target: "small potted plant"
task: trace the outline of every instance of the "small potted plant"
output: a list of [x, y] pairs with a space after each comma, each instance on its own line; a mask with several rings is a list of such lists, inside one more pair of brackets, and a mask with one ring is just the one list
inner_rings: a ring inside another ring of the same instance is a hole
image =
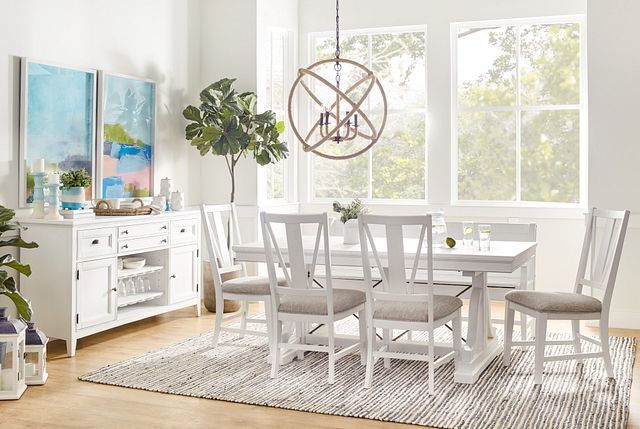
[[86, 169], [82, 168], [81, 169], [71, 170], [63, 173], [61, 177], [62, 189], [62, 208], [65, 209], [74, 210], [83, 209], [85, 204], [85, 189], [91, 185], [91, 177], [87, 174]]
[[336, 201], [333, 204], [333, 211], [338, 213], [341, 215], [340, 219], [344, 226], [344, 238], [343, 243], [347, 245], [359, 244], [359, 238], [357, 218], [360, 213], [366, 213], [369, 211], [364, 206], [361, 200], [356, 199], [347, 205], [343, 205]]

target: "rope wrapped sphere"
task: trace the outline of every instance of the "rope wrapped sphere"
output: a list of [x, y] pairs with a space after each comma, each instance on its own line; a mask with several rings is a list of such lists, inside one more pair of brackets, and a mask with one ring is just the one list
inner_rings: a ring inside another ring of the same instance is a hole
[[[387, 118], [387, 102], [385, 93], [381, 84], [371, 70], [359, 63], [351, 60], [331, 58], [319, 61], [306, 68], [298, 69], [298, 75], [291, 88], [288, 99], [288, 115], [290, 127], [298, 140], [302, 143], [305, 152], [312, 152], [322, 157], [335, 160], [342, 160], [355, 157], [369, 150], [378, 140], [384, 129]], [[312, 90], [313, 85], [309, 85], [304, 79], [318, 83], [333, 92], [335, 101], [327, 110], [329, 114], [336, 122], [324, 134], [316, 132], [321, 125], [316, 121], [304, 137], [294, 119], [292, 108], [297, 90], [304, 90], [312, 100], [322, 108], [326, 108], [324, 103], [320, 99]], [[338, 84], [332, 83], [318, 73], [318, 69], [329, 62], [340, 67], [344, 64], [349, 65], [360, 72], [363, 76], [345, 90], [341, 90]], [[354, 131], [358, 137], [365, 141], [365, 146], [347, 154], [335, 155], [322, 150], [322, 146], [327, 142], [331, 142], [346, 125], [349, 132]], [[382, 116], [377, 128], [362, 109], [363, 105], [371, 95], [374, 90], [378, 92], [382, 102]], [[358, 115], [370, 130], [362, 131], [357, 126], [351, 127], [351, 119], [354, 115]], [[339, 117], [339, 104], [342, 100], [347, 103], [350, 109], [346, 115]], [[366, 88], [358, 100], [352, 98], [354, 92], [362, 87]]]

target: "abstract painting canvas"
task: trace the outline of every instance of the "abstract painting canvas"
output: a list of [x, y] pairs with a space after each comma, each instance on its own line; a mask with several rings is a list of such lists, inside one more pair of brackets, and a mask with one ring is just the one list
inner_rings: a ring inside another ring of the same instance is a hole
[[[20, 207], [33, 200], [33, 178], [31, 170], [34, 160], [45, 159], [45, 171], [66, 171], [72, 169], [85, 168], [89, 174], [93, 175], [93, 158], [95, 143], [95, 119], [96, 71], [70, 68], [53, 65], [21, 58], [21, 87], [20, 190]], [[91, 189], [87, 189], [87, 198], [91, 198]]]
[[155, 83], [147, 80], [106, 73], [100, 73], [101, 102], [100, 129], [102, 135], [100, 152], [101, 162], [100, 168], [101, 198], [120, 198], [143, 197], [153, 195], [153, 166], [155, 131]]

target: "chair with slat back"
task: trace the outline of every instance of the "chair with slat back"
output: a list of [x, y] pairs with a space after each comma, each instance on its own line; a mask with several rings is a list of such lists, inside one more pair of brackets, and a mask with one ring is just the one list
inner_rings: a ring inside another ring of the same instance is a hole
[[[201, 210], [215, 291], [216, 303], [216, 314], [213, 343], [217, 345], [221, 331], [236, 333], [241, 335], [248, 334], [260, 336], [270, 336], [270, 327], [267, 322], [270, 318], [270, 294], [269, 281], [268, 277], [247, 276], [244, 264], [236, 264], [233, 253], [232, 246], [240, 243], [240, 233], [234, 204], [209, 205], [203, 204]], [[267, 323], [267, 332], [247, 329], [248, 307], [249, 302], [265, 302], [266, 319], [251, 319], [251, 323]], [[239, 313], [224, 315], [224, 299], [241, 301], [241, 309]], [[221, 325], [226, 321], [240, 317], [240, 328], [234, 328]], [[241, 276], [224, 281], [221, 275], [238, 271]], [[225, 227], [226, 223], [228, 231]]]
[[[333, 384], [335, 376], [335, 361], [359, 349], [361, 354], [361, 363], [365, 363], [365, 295], [362, 291], [333, 288], [331, 272], [331, 261], [327, 214], [275, 214], [262, 212], [260, 216], [272, 297], [274, 334], [271, 339], [272, 369], [271, 377], [277, 379], [282, 350], [297, 350], [299, 359], [304, 358], [304, 351], [328, 352], [328, 383]], [[345, 318], [357, 312], [360, 320], [360, 341], [336, 352], [334, 322]], [[327, 345], [306, 344], [307, 325], [312, 323], [324, 324], [327, 328]], [[296, 342], [292, 343], [282, 340], [283, 321], [296, 323]], [[316, 265], [319, 263], [325, 266], [324, 289], [316, 285]], [[286, 255], [281, 250], [279, 239], [274, 232], [275, 225], [284, 226], [285, 237], [280, 237], [281, 242], [286, 241]], [[302, 229], [315, 229], [314, 242], [304, 243]], [[281, 287], [277, 281], [277, 269], [281, 270], [289, 287]], [[318, 260], [321, 249], [324, 255]]]
[[[534, 378], [535, 384], [542, 384], [543, 366], [545, 361], [576, 360], [580, 362], [586, 358], [603, 358], [608, 377], [613, 378], [614, 374], [610, 355], [608, 329], [610, 304], [619, 264], [630, 212], [626, 211], [612, 211], [593, 208], [587, 218], [585, 235], [575, 284], [573, 292], [513, 291], [506, 294], [505, 321], [505, 339], [503, 360], [505, 365], [510, 365], [512, 346], [535, 346], [535, 365]], [[535, 341], [512, 341], [513, 320], [515, 310], [536, 318], [536, 332]], [[546, 341], [547, 320], [572, 320], [573, 339], [566, 341]], [[599, 320], [600, 334], [600, 341], [580, 334], [580, 320]], [[545, 344], [565, 344], [574, 345], [575, 354], [545, 356]], [[582, 353], [581, 340], [593, 343], [601, 347], [601, 352]], [[589, 288], [594, 292], [602, 294], [601, 300], [585, 294], [585, 288]]]
[[[461, 352], [461, 312], [462, 302], [458, 297], [439, 295], [434, 295], [432, 231], [432, 215], [408, 216], [387, 216], [362, 214], [358, 216], [361, 248], [367, 297], [367, 365], [365, 379], [365, 388], [371, 388], [375, 363], [379, 358], [383, 358], [385, 367], [390, 368], [390, 358], [425, 361], [429, 362], [429, 393], [434, 394], [434, 372], [436, 368], [454, 359]], [[393, 352], [392, 329], [428, 332], [428, 346], [426, 354]], [[453, 339], [452, 350], [435, 360], [434, 329], [444, 325], [449, 321], [453, 322]], [[419, 237], [417, 241], [406, 241], [404, 228], [420, 227]], [[384, 226], [386, 236], [377, 239], [372, 235], [370, 225]], [[376, 266], [381, 276], [382, 284], [375, 289], [372, 279], [372, 266]], [[416, 282], [416, 276], [419, 268], [427, 272], [427, 281], [419, 286]], [[383, 346], [378, 349], [376, 343], [376, 328], [383, 330]], [[406, 256], [408, 250], [414, 256], [409, 261]], [[370, 245], [373, 256], [373, 263], [369, 250]]]

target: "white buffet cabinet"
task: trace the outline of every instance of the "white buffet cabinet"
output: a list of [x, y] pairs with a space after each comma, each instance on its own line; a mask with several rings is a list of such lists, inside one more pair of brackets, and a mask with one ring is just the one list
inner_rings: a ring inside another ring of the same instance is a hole
[[[24, 218], [18, 220], [27, 229], [20, 234], [27, 241], [36, 241], [40, 248], [22, 252], [21, 261], [32, 266], [33, 275], [21, 279], [20, 289], [32, 302], [35, 322], [49, 337], [66, 340], [68, 356], [75, 356], [77, 339], [128, 323], [189, 306], [195, 306], [195, 314], [199, 317], [201, 276], [200, 251], [200, 213], [197, 209], [146, 216], [97, 217], [88, 219], [53, 221]], [[123, 296], [119, 293], [120, 281], [139, 276], [148, 279], [151, 290]], [[118, 270], [118, 258], [136, 255], [146, 258], [146, 266], [138, 270]]]

